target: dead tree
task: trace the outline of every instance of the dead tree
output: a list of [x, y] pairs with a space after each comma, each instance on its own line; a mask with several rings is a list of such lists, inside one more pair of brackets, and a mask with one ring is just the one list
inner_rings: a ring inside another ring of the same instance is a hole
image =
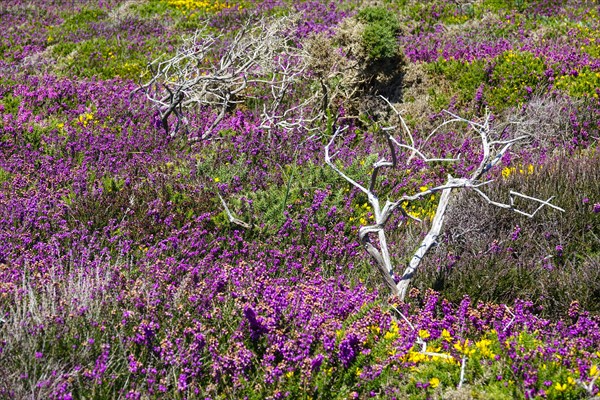
[[[232, 39], [210, 33], [206, 27], [198, 30], [179, 47], [173, 57], [167, 59], [159, 58], [149, 64], [151, 78], [136, 89], [133, 93], [141, 91], [156, 108], [159, 114], [162, 126], [169, 135], [174, 136], [183, 128], [187, 129], [186, 113], [204, 106], [216, 111], [216, 117], [200, 136], [194, 139], [203, 139], [211, 134], [232, 107], [253, 96], [252, 91], [268, 98], [263, 109], [261, 127], [267, 129], [277, 126], [297, 125], [311, 118], [299, 118], [295, 111], [302, 109], [306, 104], [281, 111], [284, 99], [296, 81], [305, 74], [304, 51], [293, 44], [295, 16], [276, 19], [263, 19], [255, 23], [246, 23]], [[169, 121], [170, 116], [175, 116], [175, 128], [171, 128]]]
[[[373, 210], [374, 224], [360, 227], [359, 232], [360, 241], [375, 262], [387, 285], [393, 294], [404, 300], [410, 284], [427, 252], [434, 246], [443, 226], [445, 214], [453, 191], [466, 188], [470, 189], [491, 205], [506, 209], [531, 218], [545, 206], [564, 212], [564, 210], [550, 203], [553, 197], [543, 200], [510, 190], [508, 203], [497, 202], [489, 198], [482, 189], [493, 180], [482, 180], [487, 172], [491, 170], [514, 145], [528, 140], [529, 136], [525, 135], [503, 140], [493, 138], [489, 114], [486, 115], [482, 123], [468, 120], [446, 111], [450, 118], [434, 129], [420, 147], [424, 147], [429, 140], [445, 126], [452, 123], [465, 123], [478, 134], [481, 145], [481, 160], [473, 172], [469, 176], [455, 177], [448, 175], [444, 184], [413, 194], [405, 194], [395, 201], [386, 200], [383, 206], [375, 190], [378, 175], [386, 168], [397, 168], [399, 155], [405, 156], [408, 162], [417, 156], [427, 165], [437, 162], [451, 162], [458, 161], [460, 154], [455, 158], [429, 158], [417, 145], [410, 130], [399, 112], [388, 102], [397, 115], [406, 140], [395, 137], [392, 133], [397, 127], [383, 128], [389, 151], [389, 159], [384, 157], [374, 163], [368, 186], [361, 184], [343, 172], [333, 160], [337, 153], [332, 153], [332, 148], [336, 140], [348, 127], [337, 127], [331, 139], [325, 148], [325, 162], [350, 184], [365, 194]], [[406, 218], [418, 219], [411, 216], [403, 204], [433, 195], [439, 191], [441, 194], [430, 229], [411, 258], [409, 263], [401, 275], [397, 275], [391, 260], [386, 237], [386, 227], [393, 213], [397, 210]], [[518, 209], [515, 205], [516, 197], [539, 204], [533, 212], [528, 212]], [[374, 243], [372, 235], [377, 235]]]

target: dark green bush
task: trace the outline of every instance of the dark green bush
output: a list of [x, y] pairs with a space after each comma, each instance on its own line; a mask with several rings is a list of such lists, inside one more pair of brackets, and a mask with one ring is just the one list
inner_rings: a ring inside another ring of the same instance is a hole
[[396, 57], [399, 53], [399, 46], [396, 38], [400, 31], [400, 24], [395, 14], [383, 7], [368, 7], [358, 12], [358, 20], [362, 22], [366, 25], [363, 33], [363, 44], [367, 52], [369, 58], [373, 61]]

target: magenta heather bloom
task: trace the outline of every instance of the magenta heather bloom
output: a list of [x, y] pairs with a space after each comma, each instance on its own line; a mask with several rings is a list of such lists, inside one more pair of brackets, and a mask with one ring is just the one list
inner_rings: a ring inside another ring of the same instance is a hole
[[511, 239], [512, 241], [516, 241], [519, 237], [519, 235], [521, 231], [521, 227], [518, 225], [516, 225], [511, 235]]
[[[2, 0], [0, 47], [0, 343], [0, 397], [67, 399], [97, 395], [108, 398], [290, 398], [304, 395], [337, 397], [326, 390], [343, 387], [344, 394], [359, 398], [398, 398], [434, 396], [430, 378], [410, 376], [419, 364], [419, 334], [459, 364], [445, 364], [457, 379], [462, 351], [480, 351], [484, 340], [492, 341], [495, 352], [478, 365], [498, 388], [514, 380], [521, 396], [550, 396], [560, 377], [542, 375], [541, 364], [551, 365], [587, 383], [600, 343], [600, 319], [575, 302], [567, 313], [544, 319], [532, 303], [513, 299], [519, 290], [507, 276], [501, 305], [496, 298], [455, 295], [456, 302], [443, 299], [452, 292], [414, 291], [408, 304], [375, 289], [370, 265], [356, 236], [357, 220], [374, 215], [363, 208], [364, 194], [346, 187], [323, 166], [323, 143], [332, 122], [351, 125], [336, 157], [357, 177], [371, 165], [359, 163], [383, 150], [378, 131], [389, 122], [384, 116], [362, 115], [362, 97], [318, 103], [339, 120], [316, 119], [312, 131], [295, 126], [292, 112], [289, 127], [265, 129], [260, 114], [266, 94], [249, 84], [224, 113], [210, 141], [194, 141], [218, 116], [207, 106], [189, 116], [189, 137], [164, 135], [159, 112], [136, 90], [137, 83], [119, 76], [136, 76], [150, 59], [175, 52], [173, 45], [202, 22], [225, 34], [217, 39], [225, 43], [249, 17], [285, 14], [285, 1], [253, 2], [219, 11], [183, 10], [160, 0], [151, 4], [111, 0], [96, 2]], [[397, 39], [407, 57], [406, 78], [415, 79], [396, 100], [405, 104], [443, 68], [456, 68], [465, 79], [457, 93], [443, 92], [455, 82], [449, 78], [427, 96], [423, 109], [452, 108], [454, 112], [482, 113], [498, 86], [488, 81], [507, 52], [530, 54], [543, 67], [533, 75], [543, 84], [523, 83], [515, 113], [526, 112], [537, 95], [544, 111], [564, 95], [565, 138], [552, 137], [551, 149], [573, 154], [599, 136], [600, 105], [593, 95], [575, 99], [559, 85], [585, 86], [585, 78], [600, 71], [595, 44], [583, 28], [598, 31], [598, 21], [589, 19], [580, 2], [526, 2], [527, 24], [516, 10], [492, 11], [480, 22], [445, 1], [424, 4], [423, 22], [401, 11], [403, 33]], [[463, 131], [449, 130], [427, 144], [435, 156], [465, 155], [456, 163], [443, 163], [429, 176], [424, 161], [415, 157], [394, 175], [377, 178], [390, 196], [406, 187], [434, 186], [446, 175], [467, 172], [476, 141]], [[342, 53], [335, 28], [367, 3], [307, 1], [292, 6], [301, 16], [291, 28], [299, 46], [316, 33], [333, 41], [332, 51]], [[511, 263], [520, 263], [531, 226], [507, 216], [497, 241], [483, 241], [478, 257], [490, 254], [504, 267], [505, 248]], [[543, 255], [531, 262], [530, 276], [549, 275], [560, 269], [549, 263], [577, 246], [555, 231], [553, 223], [543, 227]], [[552, 164], [539, 165], [536, 142], [502, 159], [526, 185], [551, 170]], [[431, 274], [463, 274], [463, 254], [443, 252], [440, 238], [440, 254]], [[571, 205], [592, 224], [600, 209], [593, 190], [578, 191]], [[322, 86], [312, 82], [283, 97], [278, 112], [298, 106]], [[553, 18], [536, 19], [540, 14], [570, 19], [568, 34], [552, 32]], [[420, 120], [433, 124], [438, 114], [415, 116], [414, 140], [425, 141]], [[249, 223], [250, 229], [229, 222], [218, 194], [236, 217]], [[391, 246], [412, 247], [396, 234], [387, 237]], [[519, 174], [519, 166], [531, 163], [536, 173]], [[330, 95], [347, 92], [336, 79]], [[528, 23], [549, 35], [528, 34]], [[498, 140], [510, 140], [511, 130], [498, 132]], [[390, 225], [407, 227], [401, 214]], [[418, 242], [420, 225], [409, 226]], [[335, 65], [334, 75], [345, 73], [342, 65]], [[470, 234], [465, 234], [464, 248], [469, 248]]]

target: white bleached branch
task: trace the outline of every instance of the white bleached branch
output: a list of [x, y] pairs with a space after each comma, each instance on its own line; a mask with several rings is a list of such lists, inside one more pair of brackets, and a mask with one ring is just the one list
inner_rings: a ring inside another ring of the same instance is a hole
[[[168, 134], [175, 136], [181, 128], [187, 129], [186, 113], [205, 106], [216, 112], [215, 118], [195, 140], [200, 140], [209, 136], [218, 126], [232, 107], [250, 97], [255, 89], [262, 93], [269, 93], [271, 98], [267, 102], [262, 115], [262, 127], [271, 128], [276, 126], [286, 128], [310, 123], [312, 119], [297, 115], [308, 105], [302, 104], [293, 108], [282, 110], [285, 98], [296, 82], [306, 74], [305, 60], [307, 56], [303, 50], [294, 45], [293, 29], [297, 16], [290, 16], [282, 18], [274, 18], [246, 23], [233, 38], [227, 40], [224, 36], [211, 34], [207, 27], [199, 29], [180, 46], [173, 57], [167, 59], [159, 58], [151, 62], [148, 67], [152, 77], [146, 82], [141, 84], [133, 93], [141, 91], [157, 110], [163, 127]], [[170, 126], [169, 119], [175, 115], [175, 127]], [[318, 102], [318, 95], [310, 103]]]
[[[412, 194], [405, 194], [395, 201], [386, 200], [382, 208], [375, 190], [378, 176], [384, 168], [396, 168], [398, 164], [398, 150], [408, 150], [406, 163], [410, 162], [414, 157], [418, 157], [426, 164], [437, 162], [453, 162], [460, 159], [460, 154], [455, 158], [439, 158], [427, 156], [423, 150], [417, 147], [413, 136], [400, 113], [388, 100], [384, 98], [400, 120], [403, 132], [409, 143], [393, 136], [392, 132], [396, 127], [383, 128], [382, 132], [386, 137], [390, 158], [380, 157], [373, 165], [368, 187], [364, 186], [341, 170], [332, 159], [339, 153], [332, 151], [336, 139], [346, 131], [347, 127], [337, 127], [325, 148], [325, 162], [345, 180], [366, 195], [369, 203], [373, 209], [374, 223], [360, 228], [359, 233], [360, 242], [374, 261], [386, 284], [393, 294], [404, 300], [411, 282], [428, 251], [435, 245], [444, 225], [444, 219], [453, 190], [468, 188], [472, 190], [489, 204], [532, 218], [541, 208], [548, 207], [564, 213], [563, 209], [550, 203], [551, 199], [543, 200], [511, 190], [509, 194], [509, 204], [494, 201], [480, 189], [489, 183], [493, 180], [482, 180], [483, 175], [497, 165], [514, 144], [528, 140], [528, 135], [509, 139], [492, 139], [491, 114], [486, 114], [482, 122], [471, 121], [446, 111], [451, 118], [438, 126], [427, 136], [425, 143], [443, 127], [456, 122], [464, 123], [478, 134], [481, 144], [481, 159], [470, 176], [456, 177], [448, 176], [443, 184]], [[442, 192], [429, 230], [412, 257], [408, 265], [401, 276], [396, 275], [391, 259], [386, 237], [386, 225], [396, 209], [399, 209], [403, 216], [415, 219], [407, 210], [408, 203], [438, 192]], [[515, 205], [516, 197], [539, 204], [536, 210], [530, 213], [519, 209]], [[376, 242], [371, 238], [372, 234], [377, 234]]]

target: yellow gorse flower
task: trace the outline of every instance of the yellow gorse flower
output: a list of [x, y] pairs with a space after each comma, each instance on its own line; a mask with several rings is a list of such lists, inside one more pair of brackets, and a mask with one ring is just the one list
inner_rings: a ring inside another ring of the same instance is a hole
[[426, 339], [430, 337], [431, 336], [429, 332], [426, 330], [419, 330], [418, 334], [421, 339]]
[[439, 386], [440, 382], [440, 381], [437, 377], [433, 377], [435, 378], [430, 379], [429, 383], [433, 389]]
[[566, 391], [567, 387], [567, 384], [565, 383], [562, 384], [557, 382], [555, 386], [554, 387], [558, 392], [562, 392]]
[[83, 126], [87, 126], [88, 122], [94, 119], [94, 117], [93, 113], [85, 113], [78, 116], [78, 120]]
[[384, 339], [389, 340], [390, 340], [394, 339], [398, 337], [399, 329], [399, 328], [396, 322], [394, 321], [393, 321], [389, 330], [384, 336]]
[[495, 354], [493, 353], [489, 347], [492, 343], [492, 341], [488, 339], [483, 339], [480, 341], [475, 343], [476, 347], [483, 356], [489, 358], [494, 358]]
[[475, 349], [469, 348], [469, 339], [466, 339], [464, 343], [459, 342], [455, 343], [453, 347], [459, 352], [467, 356], [472, 355], [475, 351]]
[[446, 341], [450, 341], [452, 340], [452, 336], [451, 335], [447, 329], [443, 329], [441, 334], [442, 338]]
[[167, 0], [168, 4], [175, 7], [179, 9], [185, 14], [188, 10], [197, 10], [215, 13], [227, 8], [233, 7], [224, 2], [211, 0]]

